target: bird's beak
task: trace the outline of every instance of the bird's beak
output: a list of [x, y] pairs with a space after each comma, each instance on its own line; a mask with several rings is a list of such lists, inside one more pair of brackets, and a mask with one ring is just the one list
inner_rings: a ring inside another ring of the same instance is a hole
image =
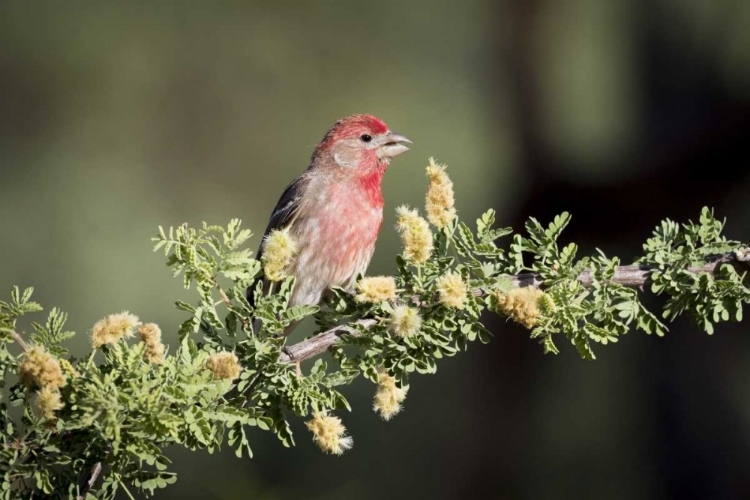
[[390, 132], [381, 137], [381, 144], [378, 148], [378, 153], [381, 158], [391, 158], [399, 155], [409, 150], [409, 149], [404, 143], [413, 143], [408, 138], [400, 134], [394, 132]]

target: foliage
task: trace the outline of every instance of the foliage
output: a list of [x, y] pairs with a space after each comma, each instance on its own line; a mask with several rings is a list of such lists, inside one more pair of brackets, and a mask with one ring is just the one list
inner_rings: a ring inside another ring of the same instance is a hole
[[[163, 251], [175, 276], [182, 275], [184, 287], [197, 290], [196, 303], [176, 302], [176, 307], [188, 314], [178, 331], [179, 344], [158, 363], [145, 355], [146, 343], [130, 340], [127, 321], [107, 337], [107, 343], [83, 359], [71, 358], [63, 344], [74, 334], [64, 329], [66, 314], [53, 308], [43, 323], [26, 323], [26, 316], [42, 310], [31, 298], [33, 290], [12, 289], [10, 302], [0, 302], [0, 369], [4, 372], [0, 405], [0, 473], [3, 477], [0, 499], [32, 496], [113, 498], [116, 492], [151, 494], [176, 480], [163, 449], [171, 445], [214, 452], [226, 442], [239, 456], [252, 456], [249, 431], [253, 427], [274, 433], [285, 447], [294, 444], [289, 418], [314, 416], [307, 427], [328, 430], [324, 440], [317, 430], [316, 441], [329, 443], [327, 451], [340, 453], [351, 443], [340, 420], [325, 416], [351, 407], [340, 389], [360, 375], [399, 396], [394, 405], [403, 401], [411, 375], [435, 373], [438, 361], [464, 351], [473, 341], [488, 342], [491, 336], [480, 321], [483, 313], [501, 310], [512, 318], [515, 310], [525, 310], [523, 322], [548, 353], [558, 353], [557, 338], [567, 337], [583, 358], [594, 359], [592, 344], [612, 344], [633, 327], [662, 336], [668, 331], [664, 323], [688, 312], [710, 334], [716, 322], [742, 319], [742, 304], [750, 301], [745, 274], [733, 258], [745, 248], [721, 235], [723, 225], [705, 208], [698, 223], [679, 224], [665, 219], [646, 243], [637, 264], [650, 271], [650, 292], [667, 295], [660, 319], [642, 304], [638, 290], [617, 282], [619, 259], [602, 254], [576, 259], [577, 245], [558, 242], [571, 217], [564, 212], [545, 227], [532, 217], [526, 225], [526, 235], [515, 234], [505, 249], [497, 241], [512, 234], [511, 229], [495, 229], [495, 211], [487, 210], [472, 229], [446, 208], [428, 236], [417, 213], [404, 209], [403, 235], [409, 251], [397, 257], [396, 300], [356, 300], [350, 290], [333, 289], [323, 306], [288, 306], [295, 278], [289, 277], [269, 288], [253, 284], [263, 271], [245, 244], [252, 234], [235, 220], [224, 226], [160, 228], [154, 249]], [[318, 334], [345, 323], [349, 328], [330, 349], [335, 365], [317, 359], [308, 370], [287, 361], [284, 330], [310, 315], [315, 317]], [[42, 385], [22, 382], [27, 349], [38, 348], [64, 376], [64, 385], [53, 390], [64, 406], [40, 411]], [[544, 292], [519, 294], [514, 291], [525, 276]], [[217, 370], [218, 360], [239, 364], [239, 375]], [[90, 491], [86, 484], [99, 464], [103, 468]], [[255, 285], [254, 306], [247, 302], [244, 291]], [[429, 259], [414, 245], [429, 245]], [[366, 328], [356, 320], [373, 318]], [[401, 408], [393, 405], [386, 418]], [[135, 318], [122, 312], [119, 319]]]

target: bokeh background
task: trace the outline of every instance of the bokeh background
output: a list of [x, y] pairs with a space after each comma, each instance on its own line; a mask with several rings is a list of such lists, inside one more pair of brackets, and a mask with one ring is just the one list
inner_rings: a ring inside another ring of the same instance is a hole
[[[661, 218], [696, 219], [703, 204], [715, 207], [731, 238], [750, 241], [748, 148], [750, 125], [750, 1], [540, 0], [246, 2], [5, 2], [0, 7], [0, 290], [34, 284], [38, 300], [71, 312], [70, 326], [83, 333], [104, 314], [127, 309], [173, 333], [183, 317], [170, 306], [175, 298], [190, 298], [170, 276], [149, 240], [158, 224], [223, 223], [237, 216], [258, 233], [286, 184], [306, 167], [312, 148], [337, 118], [355, 112], [375, 113], [414, 141], [413, 151], [395, 160], [385, 179], [386, 220], [370, 273], [391, 273], [399, 246], [393, 227], [393, 208], [404, 203], [420, 206], [426, 185], [423, 168], [429, 155], [450, 165], [461, 216], [471, 221], [489, 206], [498, 210], [501, 224], [520, 228], [528, 215], [545, 220], [566, 209], [574, 215], [566, 239], [578, 241], [585, 253], [597, 247], [630, 261]], [[361, 381], [347, 390], [356, 411], [344, 417], [357, 445], [341, 459], [317, 452], [300, 422], [294, 422], [298, 446], [288, 451], [263, 431], [252, 432], [255, 459], [172, 451], [179, 482], [157, 496], [164, 499], [409, 498], [747, 498], [750, 494], [750, 340], [747, 324], [721, 325], [710, 338], [687, 321], [678, 321], [664, 339], [632, 332], [617, 344], [597, 348], [598, 361], [582, 362], [567, 343], [559, 356], [546, 356], [521, 328], [495, 321], [493, 342], [441, 363], [435, 376], [414, 377], [404, 413], [385, 424], [369, 409], [374, 387]]]

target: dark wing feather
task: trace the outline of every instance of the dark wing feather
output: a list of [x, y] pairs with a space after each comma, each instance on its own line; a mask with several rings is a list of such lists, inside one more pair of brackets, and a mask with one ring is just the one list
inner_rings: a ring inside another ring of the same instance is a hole
[[[268, 225], [264, 233], [264, 237], [256, 255], [256, 259], [260, 260], [262, 256], [265, 238], [273, 231], [277, 229], [282, 229], [291, 225], [296, 218], [302, 196], [309, 181], [306, 175], [303, 174], [295, 179], [284, 191], [271, 215]], [[246, 296], [249, 303], [254, 306], [253, 292], [257, 284], [262, 278], [258, 278], [246, 291]]]

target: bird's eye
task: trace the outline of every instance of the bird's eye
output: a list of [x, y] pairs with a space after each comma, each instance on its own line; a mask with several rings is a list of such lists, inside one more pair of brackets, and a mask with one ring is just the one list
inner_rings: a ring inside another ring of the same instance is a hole
[[363, 142], [368, 143], [372, 140], [372, 138], [371, 136], [367, 134], [363, 134], [360, 138]]

